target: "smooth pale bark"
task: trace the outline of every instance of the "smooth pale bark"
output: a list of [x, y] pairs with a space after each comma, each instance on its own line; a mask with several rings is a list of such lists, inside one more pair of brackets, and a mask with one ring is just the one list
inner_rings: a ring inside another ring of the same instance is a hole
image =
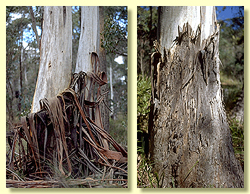
[[[96, 53], [99, 57], [100, 55], [99, 51], [100, 45], [100, 28], [99, 11], [99, 7], [97, 6], [82, 6], [81, 9], [81, 33], [79, 43], [77, 59], [75, 72], [78, 73], [82, 71], [86, 73], [95, 71], [94, 70], [94, 66], [93, 68], [91, 61], [91, 56], [92, 52]], [[85, 92], [85, 99], [92, 101], [94, 100], [94, 88], [92, 82], [92, 78], [91, 78], [87, 76], [86, 82], [87, 81], [86, 87], [87, 87], [89, 92]], [[95, 115], [93, 115], [96, 118], [92, 118], [92, 113], [88, 116], [92, 119], [95, 119], [96, 123], [99, 127], [103, 128], [101, 113], [100, 114], [99, 110], [97, 106], [95, 109]], [[108, 144], [106, 140], [103, 140], [103, 143], [104, 147], [108, 149]], [[81, 136], [81, 130], [80, 132], [80, 138]]]
[[86, 72], [92, 72], [93, 68], [91, 64], [91, 53], [94, 52], [98, 54], [99, 55], [100, 28], [99, 27], [99, 7], [95, 6], [82, 6], [81, 9], [81, 33], [79, 43], [78, 53], [77, 57], [76, 66], [75, 72], [78, 73], [81, 71]]
[[[100, 32], [99, 11], [99, 7], [97, 6], [82, 6], [81, 9], [81, 32], [80, 36], [76, 66], [75, 72], [78, 73], [82, 71], [88, 74], [89, 72], [93, 72], [94, 70], [93, 63], [92, 65], [91, 59], [91, 55], [94, 51], [99, 57], [100, 37]], [[94, 100], [94, 89], [93, 80], [88, 75], [86, 81], [87, 82], [86, 87], [87, 87], [89, 92], [85, 92], [85, 99], [92, 101]], [[102, 120], [99, 124], [99, 127], [103, 127], [102, 122]], [[90, 119], [94, 119], [92, 114], [90, 114]], [[100, 67], [100, 65], [98, 62], [98, 66]], [[97, 116], [97, 113], [95, 113], [95, 116]], [[99, 112], [98, 110], [98, 114], [99, 116]]]
[[40, 99], [53, 97], [55, 96], [69, 86], [71, 78], [72, 62], [72, 18], [71, 7], [67, 7], [63, 6], [59, 7], [55, 6], [44, 6], [44, 13], [43, 32], [41, 40], [40, 59], [40, 63], [38, 76], [36, 86], [34, 97], [33, 96], [32, 112], [37, 112], [40, 108], [39, 101]]
[[[205, 7], [171, 7], [161, 9], [161, 26], [160, 47], [161, 53], [155, 54], [152, 60], [154, 68], [153, 78], [153, 96], [151, 108], [149, 128], [150, 146], [150, 156], [153, 161], [155, 169], [159, 177], [163, 179], [163, 187], [199, 187], [203, 188], [210, 187], [244, 187], [244, 175], [241, 167], [235, 156], [232, 144], [232, 140], [226, 116], [222, 102], [219, 65], [220, 65], [218, 46], [219, 44], [219, 26], [215, 26], [215, 13], [212, 9]], [[170, 49], [171, 42], [178, 36], [174, 46]], [[173, 23], [177, 26], [172, 33], [170, 29]], [[178, 15], [167, 16], [169, 13], [174, 13]], [[199, 29], [199, 21], [201, 21], [201, 31]], [[201, 20], [202, 17], [207, 19], [205, 21]], [[178, 25], [181, 27], [178, 33]], [[184, 19], [181, 21], [181, 14]], [[190, 21], [185, 18], [192, 18]], [[204, 16], [199, 17], [199, 13]], [[193, 21], [197, 17], [197, 22]], [[167, 39], [172, 36], [172, 40]], [[212, 22], [209, 26], [208, 21]], [[188, 24], [183, 25], [186, 21]], [[202, 27], [203, 23], [206, 27]]]
[[[159, 17], [160, 23], [160, 42], [162, 46], [163, 44], [165, 48], [169, 49], [173, 43], [173, 39], [174, 41], [177, 35], [178, 37], [178, 27], [179, 25], [181, 29], [182, 28], [183, 24], [188, 22], [188, 23], [194, 31], [195, 30], [200, 26], [201, 28], [201, 41], [209, 37], [213, 32], [216, 20], [216, 15], [215, 8], [212, 6], [169, 6], [165, 7], [160, 7], [160, 19]], [[163, 50], [160, 51], [163, 53]]]

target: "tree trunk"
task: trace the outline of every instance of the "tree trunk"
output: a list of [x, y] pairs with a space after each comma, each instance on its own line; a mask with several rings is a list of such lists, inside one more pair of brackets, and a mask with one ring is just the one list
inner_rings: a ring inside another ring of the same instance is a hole
[[[100, 36], [99, 15], [99, 7], [97, 6], [82, 6], [81, 9], [81, 31], [78, 50], [75, 72], [75, 73], [79, 73], [81, 71], [87, 73], [95, 71], [95, 67], [93, 67], [93, 62], [92, 64], [91, 59], [92, 53], [97, 53], [95, 54], [99, 55], [99, 46]], [[89, 75], [87, 78], [87, 87], [89, 92], [85, 94], [84, 99], [86, 99], [89, 101], [93, 101], [94, 87], [92, 83], [92, 79]], [[93, 114], [89, 114], [90, 118], [93, 119]]]
[[143, 64], [144, 55], [145, 51], [143, 47], [144, 45], [144, 41], [142, 41], [144, 40], [140, 41], [141, 45], [140, 56], [141, 69], [142, 77], [145, 77], [145, 64]]
[[[108, 95], [105, 95], [104, 99], [104, 103], [101, 103], [100, 105], [101, 117], [103, 122], [103, 126], [106, 131], [109, 132], [109, 113], [107, 108], [106, 105], [108, 106]], [[104, 48], [100, 46], [100, 49], [99, 47], [100, 53], [99, 52], [100, 66], [100, 71], [103, 72], [107, 72], [107, 66], [106, 57], [106, 53]], [[100, 28], [100, 32], [105, 32], [104, 31], [104, 8], [105, 7], [101, 6], [99, 8], [99, 14]], [[101, 91], [102, 94], [108, 91], [108, 84], [104, 84], [106, 85], [102, 86]], [[101, 46], [101, 40], [104, 40], [104, 33], [102, 33], [100, 36], [100, 44]]]
[[[89, 92], [81, 95], [80, 102], [84, 103], [83, 98], [89, 101], [94, 101], [94, 97], [101, 98], [101, 93], [100, 88], [97, 88], [96, 95], [95, 94], [95, 90], [94, 79], [91, 78], [90, 73], [93, 72], [97, 74], [100, 72], [100, 61], [98, 57], [99, 56], [100, 40], [100, 29], [99, 6], [81, 6], [81, 33], [79, 43], [78, 54], [76, 64], [76, 68], [75, 72], [77, 73], [81, 71], [87, 73], [86, 86]], [[100, 112], [99, 106], [97, 103], [96, 106], [86, 111], [90, 113], [88, 116], [95, 121], [100, 128], [104, 129], [103, 122], [103, 118]], [[103, 144], [106, 149], [108, 149], [108, 142], [105, 140], [103, 140]], [[80, 130], [80, 139], [82, 135]], [[97, 63], [93, 63], [94, 60]], [[80, 120], [80, 126], [82, 121]]]
[[19, 100], [18, 105], [19, 117], [21, 114], [21, 105], [22, 101], [21, 101], [23, 93], [23, 75], [22, 77], [23, 73], [23, 69], [22, 65], [23, 67], [22, 61], [23, 63], [23, 56], [22, 58], [23, 52], [22, 53], [23, 49], [23, 44], [22, 46], [23, 38], [23, 30], [21, 25], [21, 33], [19, 45], [20, 52], [19, 63], [19, 73], [20, 83], [19, 96]]
[[110, 94], [111, 106], [110, 104], [111, 110], [111, 117], [113, 120], [115, 116], [114, 113], [114, 99], [113, 84], [113, 74], [112, 65], [112, 61], [110, 64]]
[[40, 64], [34, 97], [33, 96], [32, 112], [37, 112], [39, 109], [39, 100], [43, 98], [49, 98], [55, 96], [69, 86], [71, 78], [72, 58], [72, 20], [71, 7], [64, 7], [66, 6], [58, 7], [54, 6], [50, 7], [45, 5], [44, 9], [44, 13], [43, 32], [41, 41], [40, 58]]
[[[158, 51], [152, 55], [152, 67], [154, 67], [152, 75], [152, 87], [153, 89], [149, 128], [150, 146], [150, 154], [159, 177], [163, 179], [163, 187], [183, 187], [181, 188], [198, 187], [244, 187], [244, 177], [242, 169], [239, 163], [235, 158], [230, 131], [221, 98], [222, 98], [220, 80], [219, 63], [219, 27], [216, 23], [215, 7], [161, 7], [160, 12], [160, 45], [154, 43]], [[195, 33], [192, 29], [197, 29]]]
[[82, 6], [81, 9], [81, 33], [80, 37], [79, 44], [77, 59], [75, 72], [78, 73], [81, 71], [88, 72], [92, 72], [93, 68], [91, 65], [91, 53], [94, 52], [98, 54], [99, 56], [99, 44], [100, 38], [99, 17], [99, 7], [95, 6]]
[[40, 50], [40, 39], [38, 35], [38, 33], [36, 27], [36, 22], [32, 6], [29, 6], [29, 10], [32, 21], [32, 28], [35, 34], [37, 42], [38, 49]]

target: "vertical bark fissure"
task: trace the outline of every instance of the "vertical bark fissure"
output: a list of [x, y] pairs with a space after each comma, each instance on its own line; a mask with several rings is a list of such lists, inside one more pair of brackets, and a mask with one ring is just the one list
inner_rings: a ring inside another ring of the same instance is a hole
[[64, 26], [65, 28], [66, 20], [66, 14], [67, 14], [66, 10], [66, 6], [63, 6], [63, 20]]

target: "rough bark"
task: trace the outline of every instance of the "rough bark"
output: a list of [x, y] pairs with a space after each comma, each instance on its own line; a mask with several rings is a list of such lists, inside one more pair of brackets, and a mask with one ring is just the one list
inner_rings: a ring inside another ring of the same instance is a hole
[[43, 32], [41, 41], [40, 58], [40, 64], [35, 93], [33, 99], [32, 112], [37, 112], [40, 106], [39, 104], [39, 100], [45, 98], [49, 98], [55, 96], [69, 86], [71, 78], [72, 60], [72, 20], [71, 7], [67, 7], [63, 6], [59, 7], [53, 6], [52, 7], [46, 6], [44, 9], [44, 15]]
[[[151, 108], [149, 128], [150, 146], [150, 156], [154, 163], [155, 169], [163, 180], [163, 187], [181, 187], [185, 188], [194, 187], [244, 187], [244, 177], [242, 169], [234, 154], [231, 136], [221, 98], [222, 96], [221, 92], [219, 68], [220, 63], [218, 50], [219, 40], [219, 26], [215, 26], [212, 34], [203, 40], [204, 34], [201, 30], [206, 29], [198, 27], [196, 33], [192, 29], [188, 22], [181, 28], [179, 27], [178, 37], [175, 42], [175, 46], [168, 50], [170, 44], [163, 40], [161, 32], [161, 45], [159, 51], [152, 55], [152, 63], [155, 68], [152, 73], [153, 95]], [[161, 21], [161, 28], [165, 26]]]

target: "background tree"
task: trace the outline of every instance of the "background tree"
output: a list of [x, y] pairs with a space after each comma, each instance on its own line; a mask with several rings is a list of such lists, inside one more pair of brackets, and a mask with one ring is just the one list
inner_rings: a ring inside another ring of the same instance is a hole
[[158, 18], [157, 13], [157, 7], [154, 7], [151, 6], [147, 7], [137, 7], [137, 15], [138, 13], [137, 22], [137, 43], [138, 47], [137, 54], [137, 70], [138, 74], [140, 74], [144, 77], [145, 75], [149, 75], [151, 71], [150, 60], [150, 56], [154, 51], [153, 45], [153, 41], [157, 39], [157, 22]]
[[[120, 134], [118, 138], [120, 138], [118, 141], [123, 145], [127, 146], [126, 138], [124, 138], [127, 133], [127, 35], [127, 27], [128, 23], [127, 18], [127, 7], [114, 7], [104, 6], [104, 30], [101, 34], [102, 38], [101, 39], [102, 44], [101, 45], [106, 51], [107, 70], [109, 85], [109, 105], [112, 112], [110, 112], [110, 134], [116, 136]], [[123, 60], [118, 63], [115, 59], [119, 58]]]
[[226, 10], [230, 9], [234, 13], [231, 18], [219, 19], [218, 22], [221, 26], [220, 51], [220, 58], [222, 63], [221, 70], [221, 79], [224, 97], [225, 107], [230, 119], [230, 122], [234, 118], [239, 121], [239, 124], [243, 124], [244, 120], [244, 6], [234, 7], [224, 7], [226, 6], [217, 8], [218, 14], [222, 13]]
[[[38, 70], [39, 60], [39, 52], [35, 36], [32, 32], [32, 22], [30, 16], [28, 7], [17, 7], [7, 6], [6, 9], [6, 92], [7, 128], [15, 123], [21, 116], [26, 114], [30, 111], [30, 107], [33, 97], [37, 74]], [[38, 30], [41, 29], [41, 24], [42, 22], [41, 17], [43, 9], [34, 6], [34, 13]]]
[[151, 72], [151, 62], [150, 56], [155, 50], [153, 46], [153, 41], [157, 39], [157, 26], [158, 14], [157, 16], [158, 9], [157, 7], [147, 6], [149, 7], [143, 6], [137, 8], [137, 76], [138, 74], [137, 81], [137, 129], [138, 149], [140, 153], [144, 153], [145, 148], [147, 155], [148, 149], [148, 125], [149, 113], [151, 90], [150, 72]]

